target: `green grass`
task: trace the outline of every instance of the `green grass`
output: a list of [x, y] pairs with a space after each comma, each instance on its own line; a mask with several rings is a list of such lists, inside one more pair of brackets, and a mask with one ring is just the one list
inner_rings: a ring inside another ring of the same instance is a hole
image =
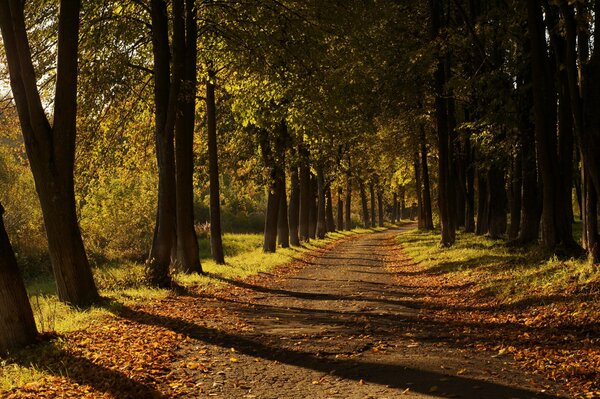
[[404, 232], [398, 237], [408, 254], [425, 268], [425, 272], [434, 274], [441, 273], [470, 278], [479, 283], [482, 293], [495, 296], [507, 302], [517, 301], [532, 295], [550, 295], [563, 292], [575, 286], [584, 286], [600, 282], [600, 272], [597, 267], [586, 260], [578, 259], [559, 259], [534, 246], [525, 249], [508, 247], [504, 240], [493, 240], [488, 237], [459, 232], [455, 244], [449, 248], [442, 248], [439, 244], [439, 231], [429, 232], [413, 230]]

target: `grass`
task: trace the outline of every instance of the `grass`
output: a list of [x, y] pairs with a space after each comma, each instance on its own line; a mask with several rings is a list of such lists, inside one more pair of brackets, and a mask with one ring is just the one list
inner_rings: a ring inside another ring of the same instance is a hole
[[600, 272], [596, 266], [584, 259], [559, 259], [538, 247], [520, 248], [507, 247], [504, 240], [493, 240], [487, 237], [466, 233], [458, 232], [455, 245], [449, 248], [442, 248], [439, 244], [439, 231], [428, 232], [412, 230], [401, 233], [399, 239], [408, 255], [421, 264], [427, 273], [441, 273], [469, 278], [481, 285], [481, 291], [507, 302], [519, 301], [534, 294], [549, 295], [565, 292], [574, 288], [581, 289], [586, 286], [592, 287], [600, 283]]

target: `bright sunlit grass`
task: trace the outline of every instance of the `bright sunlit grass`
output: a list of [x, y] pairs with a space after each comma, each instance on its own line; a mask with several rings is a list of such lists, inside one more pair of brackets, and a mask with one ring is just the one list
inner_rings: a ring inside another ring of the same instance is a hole
[[431, 273], [445, 273], [471, 277], [480, 284], [482, 291], [508, 301], [515, 301], [533, 294], [549, 294], [562, 292], [573, 284], [584, 285], [600, 281], [600, 272], [590, 262], [580, 259], [561, 260], [536, 247], [524, 249], [508, 247], [504, 241], [462, 232], [457, 233], [456, 244], [449, 248], [439, 247], [439, 231], [430, 232], [411, 230], [402, 233], [399, 238], [406, 252]]

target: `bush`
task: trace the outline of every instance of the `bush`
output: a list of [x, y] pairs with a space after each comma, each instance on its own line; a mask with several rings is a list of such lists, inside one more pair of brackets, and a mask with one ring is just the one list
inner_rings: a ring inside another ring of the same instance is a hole
[[135, 179], [124, 174], [99, 179], [92, 184], [86, 196], [80, 209], [80, 222], [84, 239], [90, 258], [97, 262], [109, 259], [120, 259], [141, 260], [146, 257], [152, 239], [152, 229], [155, 223], [157, 178], [149, 173], [136, 174]]

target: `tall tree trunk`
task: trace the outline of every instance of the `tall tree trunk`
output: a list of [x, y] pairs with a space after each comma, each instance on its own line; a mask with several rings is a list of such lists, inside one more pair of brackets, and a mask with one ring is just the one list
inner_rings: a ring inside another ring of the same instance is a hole
[[282, 175], [278, 170], [284, 167], [277, 164], [277, 147], [274, 152], [269, 139], [269, 132], [264, 129], [259, 129], [259, 141], [265, 166], [269, 169], [269, 181], [267, 201], [267, 208], [265, 214], [265, 220], [263, 250], [265, 252], [276, 252], [277, 244], [278, 219], [280, 210], [280, 196], [282, 193]]
[[[434, 73], [435, 117], [436, 128], [438, 139], [438, 157], [439, 161], [438, 170], [438, 199], [441, 229], [441, 246], [450, 246], [454, 244], [455, 240], [455, 227], [452, 221], [452, 200], [450, 194], [452, 191], [451, 177], [450, 132], [448, 121], [448, 108], [447, 101], [445, 97], [444, 89], [446, 82], [446, 75], [443, 60], [441, 56], [437, 61]], [[441, 27], [441, 23], [443, 12], [443, 6], [441, 0], [430, 0], [431, 22], [431, 36], [432, 40], [437, 40]], [[447, 70], [450, 65], [446, 65]]]
[[423, 205], [422, 195], [421, 170], [421, 166], [419, 161], [419, 157], [418, 153], [415, 153], [414, 162], [413, 162], [415, 177], [415, 194], [417, 198], [417, 210], [418, 228], [421, 229], [425, 228], [425, 217], [426, 219], [425, 211]]
[[470, 233], [475, 233], [475, 193], [474, 184], [475, 178], [474, 151], [471, 145], [470, 137], [467, 136], [465, 140], [465, 153], [468, 160], [465, 167], [465, 195], [466, 199], [465, 222], [465, 232]]
[[499, 166], [494, 164], [489, 168], [487, 181], [488, 187], [487, 191], [488, 214], [488, 229], [490, 237], [494, 239], [497, 239], [502, 237], [506, 231], [507, 225], [507, 211], [506, 207], [507, 203], [507, 197], [505, 187], [505, 181], [504, 172]]
[[344, 210], [343, 195], [343, 190], [341, 186], [339, 186], [338, 189], [338, 194], [337, 215], [337, 223], [338, 229], [343, 231], [345, 229], [344, 222], [344, 218], [343, 214]]
[[528, 25], [531, 44], [531, 59], [533, 82], [533, 90], [535, 125], [536, 149], [538, 164], [542, 178], [543, 201], [542, 212], [542, 239], [545, 246], [552, 249], [562, 245], [566, 248], [574, 250], [578, 247], [572, 236], [571, 224], [565, 202], [565, 196], [560, 179], [560, 167], [557, 148], [556, 125], [556, 101], [555, 92], [549, 72], [549, 62], [546, 47], [545, 31], [542, 16], [542, 9], [539, 0], [530, 0], [528, 4]]
[[[176, 175], [174, 145], [174, 129], [176, 120], [178, 96], [180, 91], [183, 62], [181, 48], [181, 40], [176, 38], [173, 42], [173, 69], [170, 68], [170, 55], [167, 8], [165, 1], [161, 0], [153, 0], [151, 4], [155, 87], [154, 95], [155, 99], [155, 131], [156, 151], [159, 173], [158, 204], [154, 237], [147, 265], [147, 278], [151, 285], [165, 288], [170, 286], [171, 282], [169, 271], [173, 249], [176, 244]], [[174, 37], [180, 37], [184, 28], [183, 15], [183, 5], [182, 0], [174, 0], [173, 5], [173, 15]]]
[[[193, 198], [193, 180], [194, 162], [193, 143], [195, 123], [196, 99], [196, 72], [197, 50], [196, 45], [197, 39], [196, 12], [193, 0], [186, 0], [185, 24], [186, 30], [183, 34], [178, 30], [177, 40], [183, 41], [177, 45], [183, 54], [183, 82], [178, 106], [179, 110], [177, 115], [175, 128], [176, 186], [176, 212], [177, 266], [183, 273], [202, 272], [199, 257], [199, 248], [195, 228]], [[215, 117], [213, 108], [213, 115], [207, 112], [208, 119], [212, 118], [214, 123]], [[216, 261], [223, 264], [222, 257]], [[214, 104], [214, 85], [213, 87], [213, 106]], [[209, 90], [207, 85], [207, 102]], [[209, 143], [209, 153], [211, 156], [211, 149]], [[216, 159], [216, 144], [214, 154]], [[210, 111], [208, 104], [206, 111]], [[213, 226], [211, 222], [211, 230]]]
[[487, 233], [489, 228], [488, 224], [489, 220], [488, 186], [486, 175], [486, 173], [482, 171], [478, 171], [477, 174], [478, 196], [477, 213], [477, 221], [475, 233], [478, 235], [483, 235]]
[[300, 196], [300, 184], [297, 166], [294, 165], [290, 170], [290, 196], [288, 213], [289, 229], [290, 243], [294, 246], [300, 246], [299, 229], [299, 218]]
[[378, 211], [379, 227], [384, 227], [384, 219], [383, 198], [383, 192], [379, 189], [377, 195]]
[[[539, 231], [541, 211], [538, 205], [538, 171], [536, 158], [535, 139], [535, 127], [532, 122], [530, 117], [533, 107], [533, 95], [531, 85], [531, 81], [532, 77], [530, 69], [524, 69], [523, 78], [519, 80], [521, 94], [519, 98], [519, 129], [520, 151], [522, 167], [522, 191], [520, 231], [517, 240], [520, 244], [525, 244], [538, 241]], [[529, 52], [530, 46], [529, 42], [525, 40], [524, 51]]]
[[89, 306], [99, 298], [81, 236], [76, 214], [73, 175], [76, 137], [78, 45], [80, 1], [61, 0], [58, 21], [56, 84], [52, 127], [45, 113], [37, 86], [33, 62], [28, 40], [24, 14], [24, 2], [12, 1], [0, 1], [0, 24], [13, 97], [16, 104], [27, 153], [41, 205], [48, 241], [50, 258], [60, 300], [81, 307]]
[[310, 237], [309, 231], [311, 202], [310, 181], [309, 154], [308, 150], [304, 144], [299, 144], [298, 151], [300, 165], [299, 170], [299, 182], [300, 186], [299, 205], [299, 231], [300, 239], [305, 242], [308, 242]]
[[508, 233], [509, 240], [515, 240], [518, 236], [520, 228], [521, 215], [522, 181], [522, 170], [521, 153], [519, 152], [513, 159], [511, 170], [510, 197], [510, 227]]
[[[278, 227], [277, 229], [278, 233], [278, 239], [279, 245], [283, 248], [289, 248], [290, 244], [290, 232], [288, 216], [288, 212], [286, 188], [286, 184], [285, 173], [280, 179], [280, 200], [279, 204]], [[284, 168], [280, 168], [280, 171], [284, 171]]]
[[37, 335], [37, 331], [31, 307], [24, 283], [21, 276], [13, 250], [6, 232], [3, 220], [4, 208], [0, 202], [0, 355], [15, 349], [33, 343]]
[[351, 208], [352, 190], [351, 177], [348, 173], [346, 183], [346, 190], [345, 213], [345, 230], [351, 231], [353, 227], [352, 225], [351, 214]]
[[310, 176], [310, 198], [309, 221], [309, 236], [311, 239], [315, 239], [317, 234], [318, 214], [318, 186], [317, 177], [311, 173]]
[[210, 73], [206, 85], [207, 132], [208, 137], [209, 167], [210, 195], [210, 231], [211, 235], [210, 239], [212, 256], [217, 264], [225, 264], [222, 240], [220, 197], [217, 136], [216, 125], [216, 113], [215, 90], [214, 81], [215, 77], [213, 73]]
[[326, 212], [326, 205], [325, 203], [326, 199], [324, 175], [323, 168], [322, 166], [317, 166], [317, 196], [318, 194], [317, 203], [317, 228], [316, 226], [317, 234], [316, 232], [317, 238], [322, 239], [325, 237], [327, 231]]
[[370, 197], [371, 213], [370, 211], [371, 219], [371, 226], [369, 226], [373, 228], [376, 227], [376, 215], [375, 211], [376, 209], [374, 184], [371, 182], [369, 185]]
[[331, 188], [331, 184], [329, 182], [326, 186], [326, 212], [327, 232], [333, 232], [336, 230], [336, 226], [333, 213], [333, 208]]
[[425, 134], [424, 127], [421, 125], [421, 143], [420, 148], [421, 162], [421, 166], [423, 183], [422, 188], [423, 192], [422, 196], [423, 220], [423, 228], [429, 230], [433, 230], [433, 223], [432, 206], [430, 184], [429, 170], [427, 156], [427, 149], [425, 139]]
[[404, 186], [402, 186], [400, 190], [400, 219], [407, 218], [405, 217], [406, 211], [406, 204], [405, 200], [406, 196], [406, 190]]
[[369, 214], [368, 203], [365, 186], [364, 187], [364, 183], [361, 179], [359, 182], [360, 193], [362, 208], [362, 212], [363, 224], [365, 228], [369, 228], [371, 223], [370, 222]]

